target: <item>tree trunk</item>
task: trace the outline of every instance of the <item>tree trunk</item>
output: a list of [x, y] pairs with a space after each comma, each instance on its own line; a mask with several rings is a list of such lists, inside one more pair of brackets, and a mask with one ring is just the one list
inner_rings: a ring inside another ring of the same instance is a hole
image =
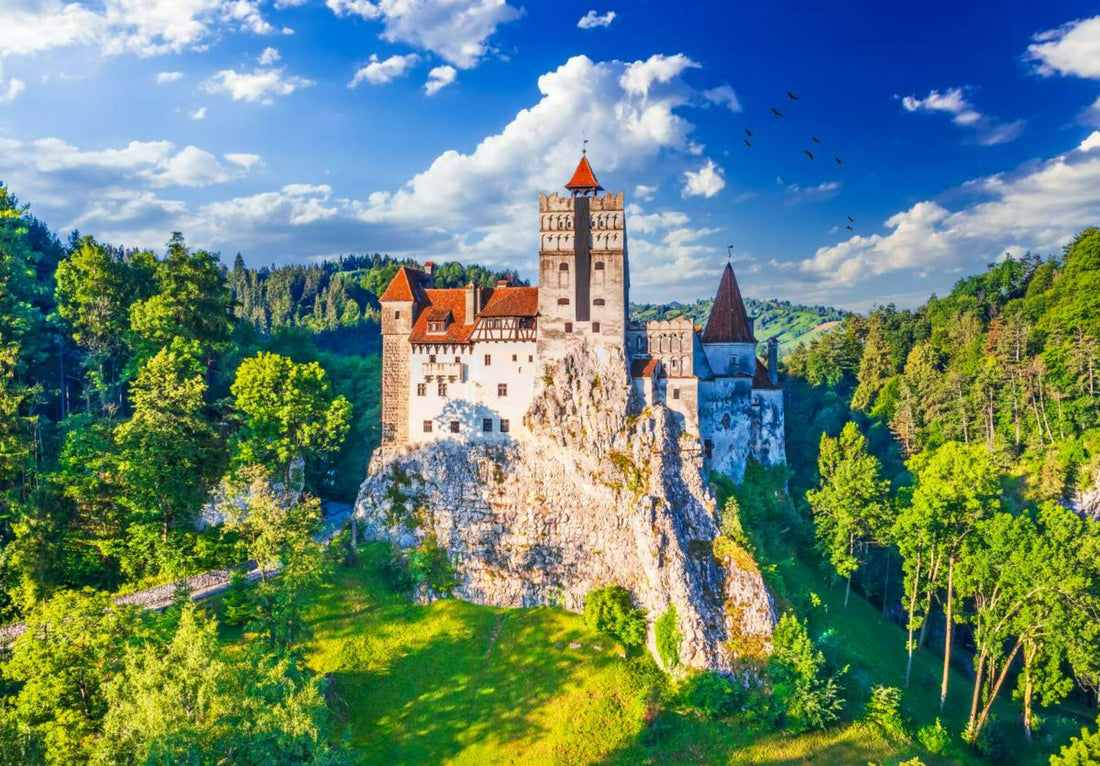
[[945, 706], [949, 683], [950, 661], [953, 633], [953, 570], [954, 558], [952, 554], [949, 558], [949, 565], [945, 612], [945, 618], [946, 622], [945, 629], [944, 658], [940, 697], [940, 712], [943, 713]]
[[979, 654], [978, 662], [974, 682], [970, 712], [968, 721], [967, 732], [971, 731], [976, 720], [980, 699], [980, 692], [984, 682], [985, 666], [987, 655], [986, 651], [982, 649]]
[[1024, 714], [1023, 721], [1026, 740], [1030, 743], [1032, 739], [1032, 704], [1034, 689], [1032, 670], [1032, 664], [1038, 647], [1033, 644], [1024, 650], [1024, 675], [1025, 679], [1023, 697]]
[[[853, 574], [849, 573], [846, 582], [846, 588], [844, 604], [845, 609], [848, 605], [852, 575]], [[854, 533], [850, 533], [849, 551], [849, 555], [853, 557], [855, 546], [855, 537]]]
[[1021, 642], [1018, 639], [1010, 654], [1007, 658], [991, 689], [975, 726], [970, 729], [971, 741], [975, 741], [987, 721], [989, 713], [1006, 678], [1013, 662], [1021, 646]]
[[[905, 687], [908, 688], [911, 672], [912, 663], [915, 649], [913, 638], [914, 631], [913, 624], [920, 577], [921, 561], [920, 553], [918, 550], [916, 565], [916, 569], [913, 580], [913, 584], [909, 600], [908, 623], [907, 627], [908, 635], [907, 648], [908, 654], [905, 677]], [[924, 620], [927, 621], [927, 613]]]

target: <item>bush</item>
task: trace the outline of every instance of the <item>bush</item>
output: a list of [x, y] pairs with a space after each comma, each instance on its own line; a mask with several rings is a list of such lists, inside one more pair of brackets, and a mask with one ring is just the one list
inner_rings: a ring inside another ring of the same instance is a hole
[[251, 607], [248, 597], [248, 577], [242, 569], [236, 568], [231, 573], [229, 582], [222, 601], [223, 616], [222, 620], [225, 625], [232, 626], [238, 626], [247, 623], [251, 617]]
[[900, 712], [902, 693], [899, 688], [877, 685], [872, 688], [870, 698], [866, 705], [864, 716], [865, 720], [878, 726], [889, 736], [898, 739], [908, 739], [909, 736]]
[[917, 739], [920, 745], [930, 754], [944, 756], [951, 750], [952, 742], [950, 733], [937, 716], [934, 723], [920, 727], [917, 732]]
[[680, 629], [675, 605], [671, 605], [654, 624], [657, 651], [662, 663], [666, 669], [670, 670], [680, 665], [680, 648], [683, 638], [683, 633]]
[[823, 653], [813, 646], [804, 623], [788, 612], [781, 618], [773, 633], [773, 652], [768, 662], [768, 672], [773, 682], [774, 700], [789, 729], [795, 733], [813, 729], [822, 729], [836, 720], [843, 705], [838, 675], [825, 676], [825, 659]]
[[1051, 766], [1085, 766], [1092, 764], [1100, 763], [1100, 730], [1092, 731], [1082, 728], [1080, 737], [1074, 737], [1068, 745], [1062, 747], [1059, 754], [1051, 756], [1050, 762]]
[[1002, 762], [1009, 758], [1010, 752], [1005, 731], [1006, 726], [1003, 721], [992, 718], [982, 730], [974, 744], [976, 750], [985, 759], [995, 762]]
[[441, 547], [433, 534], [428, 534], [418, 547], [409, 552], [406, 557], [409, 576], [413, 584], [418, 586], [423, 585], [438, 595], [449, 595], [457, 583], [455, 575], [446, 551]]
[[646, 635], [645, 612], [634, 606], [630, 593], [623, 587], [616, 585], [612, 585], [590, 591], [586, 599], [584, 614], [585, 623], [591, 628], [616, 640], [628, 649], [636, 649], [644, 646]]
[[683, 686], [680, 693], [681, 703], [686, 709], [699, 714], [708, 719], [730, 716], [740, 708], [740, 688], [725, 677], [715, 672], [700, 672], [692, 675]]

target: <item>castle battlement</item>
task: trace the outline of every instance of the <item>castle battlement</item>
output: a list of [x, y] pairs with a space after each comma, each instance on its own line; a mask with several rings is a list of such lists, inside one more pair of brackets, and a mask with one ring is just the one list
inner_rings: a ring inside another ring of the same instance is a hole
[[450, 439], [493, 443], [527, 438], [524, 419], [540, 381], [564, 358], [583, 346], [619, 361], [628, 372], [639, 400], [649, 406], [664, 405], [681, 420], [686, 433], [695, 439], [708, 467], [739, 479], [750, 454], [765, 463], [783, 462], [783, 398], [776, 374], [776, 343], [769, 342], [767, 363], [757, 358], [753, 322], [747, 314], [731, 264], [723, 270], [712, 313], [703, 329], [687, 318], [638, 323], [628, 321], [629, 279], [624, 193], [603, 192], [586, 157], [582, 157], [564, 195], [539, 194], [539, 286], [522, 287], [501, 283], [493, 287], [435, 288], [430, 262], [421, 270], [402, 266], [382, 296], [383, 370], [383, 445], [392, 446]]

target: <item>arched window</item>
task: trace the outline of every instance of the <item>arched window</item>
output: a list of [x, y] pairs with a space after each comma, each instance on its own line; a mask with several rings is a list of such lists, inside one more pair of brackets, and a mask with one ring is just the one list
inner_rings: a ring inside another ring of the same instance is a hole
[[597, 261], [596, 263], [595, 261], [594, 269], [598, 271], [601, 271], [605, 269], [605, 265], [603, 261]]
[[559, 264], [559, 271], [567, 271], [569, 270], [569, 266], [567, 262], [563, 262]]
[[558, 271], [558, 288], [569, 288], [569, 267], [568, 263], [563, 261], [559, 264]]

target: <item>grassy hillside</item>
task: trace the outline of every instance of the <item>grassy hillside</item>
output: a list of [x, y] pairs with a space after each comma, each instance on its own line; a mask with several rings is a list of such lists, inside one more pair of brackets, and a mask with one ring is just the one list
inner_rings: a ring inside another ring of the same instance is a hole
[[[845, 312], [832, 307], [803, 305], [777, 300], [762, 300], [747, 298], [745, 302], [748, 312], [755, 320], [755, 334], [760, 341], [775, 336], [780, 342], [780, 354], [783, 355], [793, 350], [803, 343], [807, 343], [834, 326], [845, 316]], [[637, 321], [647, 321], [689, 316], [699, 325], [705, 325], [713, 303], [711, 298], [688, 304], [676, 302], [665, 304], [631, 304], [631, 318]]]
[[[679, 709], [675, 694], [647, 660], [627, 661], [610, 641], [589, 631], [578, 615], [551, 608], [508, 610], [477, 606], [451, 599], [422, 607], [390, 588], [383, 574], [384, 546], [366, 546], [356, 566], [340, 568], [333, 583], [316, 594], [309, 618], [314, 634], [306, 649], [309, 665], [332, 678], [330, 700], [340, 720], [340, 730], [357, 763], [540, 764], [689, 764], [897, 763], [918, 755], [927, 765], [972, 762], [963, 750], [942, 759], [923, 753], [917, 743], [891, 741], [872, 725], [858, 722], [859, 706], [849, 703], [846, 723], [825, 731], [795, 736], [730, 721], [706, 721]], [[845, 683], [858, 695], [874, 681], [900, 685], [904, 637], [900, 629], [883, 619], [877, 610], [854, 594], [845, 610], [841, 588], [832, 591], [812, 569], [794, 563], [783, 573], [793, 592], [819, 593], [821, 604], [811, 613], [810, 626], [815, 635], [831, 629], [836, 649], [851, 666]], [[904, 712], [927, 721], [935, 716], [939, 660], [928, 651], [916, 661], [913, 689], [904, 697]], [[1013, 740], [1013, 763], [1046, 763], [1045, 755], [1068, 737], [1073, 726], [1059, 724], [1045, 729], [1030, 748]], [[965, 719], [968, 684], [956, 675], [946, 721], [956, 733]]]

